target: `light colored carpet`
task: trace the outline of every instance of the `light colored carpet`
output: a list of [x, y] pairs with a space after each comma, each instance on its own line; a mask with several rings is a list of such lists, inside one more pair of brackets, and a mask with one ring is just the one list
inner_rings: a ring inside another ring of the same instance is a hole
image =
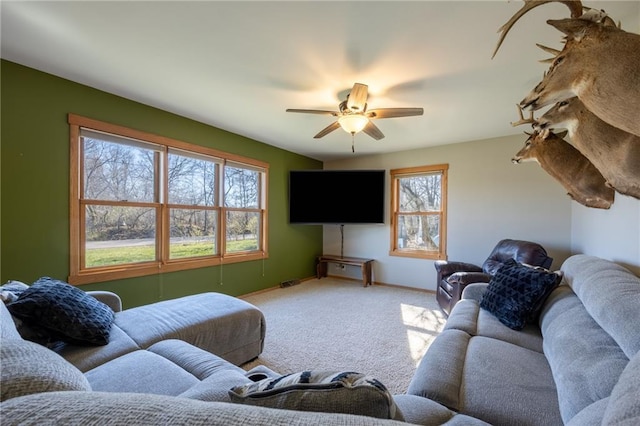
[[247, 370], [258, 365], [264, 365], [281, 374], [286, 374], [306, 370], [353, 371], [372, 375], [385, 384], [392, 394], [405, 393], [420, 359], [436, 335], [441, 331], [446, 319], [439, 309], [433, 293], [397, 287], [375, 285], [364, 288], [358, 281], [336, 279], [330, 277], [319, 280], [313, 279], [291, 287], [281, 288], [246, 296], [245, 300], [261, 309], [266, 318], [266, 335], [264, 351], [258, 359], [242, 366]]

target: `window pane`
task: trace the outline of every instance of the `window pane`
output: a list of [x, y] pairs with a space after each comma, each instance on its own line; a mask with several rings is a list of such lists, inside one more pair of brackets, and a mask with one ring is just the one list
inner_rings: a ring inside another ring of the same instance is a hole
[[171, 209], [170, 214], [170, 259], [185, 258], [203, 256], [209, 256], [217, 254], [215, 234], [216, 230], [217, 212], [209, 210], [177, 209]]
[[398, 249], [433, 251], [439, 251], [439, 236], [440, 232], [439, 225], [439, 215], [398, 215], [398, 238], [397, 245]]
[[155, 151], [141, 147], [122, 144], [83, 137], [84, 199], [99, 200], [122, 201], [152, 202], [156, 200], [154, 178]]
[[191, 157], [170, 153], [168, 156], [168, 199], [170, 204], [194, 205], [207, 206], [215, 206], [215, 196], [216, 180], [215, 178], [216, 166], [215, 162], [196, 157]]
[[261, 231], [260, 226], [260, 213], [256, 212], [249, 212], [234, 211], [227, 212], [226, 219], [227, 232], [226, 241], [226, 251], [229, 253], [247, 251], [258, 250], [258, 239]]
[[400, 188], [399, 201], [400, 203], [398, 211], [402, 212], [417, 212], [440, 211], [441, 207], [441, 174], [428, 174], [428, 175], [405, 177], [399, 179]]
[[85, 253], [85, 267], [94, 267], [151, 261], [156, 260], [156, 247], [155, 243], [156, 227], [156, 210], [152, 208], [113, 206], [87, 205], [85, 209], [86, 238]]
[[224, 173], [224, 177], [225, 199], [224, 203], [225, 207], [240, 208], [259, 208], [259, 180], [260, 172], [235, 167], [225, 166]]

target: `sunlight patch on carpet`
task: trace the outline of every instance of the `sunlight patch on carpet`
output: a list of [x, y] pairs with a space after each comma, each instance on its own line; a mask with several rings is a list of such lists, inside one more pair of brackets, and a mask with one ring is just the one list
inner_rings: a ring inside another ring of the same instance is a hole
[[403, 303], [401, 306], [401, 313], [403, 322], [407, 328], [407, 338], [411, 357], [417, 367], [424, 354], [436, 335], [440, 333], [446, 321], [446, 319], [440, 311], [436, 311], [422, 307]]

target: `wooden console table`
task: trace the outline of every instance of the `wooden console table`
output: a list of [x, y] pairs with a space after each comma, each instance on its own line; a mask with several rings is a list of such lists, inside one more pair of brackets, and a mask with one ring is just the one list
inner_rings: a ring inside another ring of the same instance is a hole
[[344, 257], [336, 255], [323, 255], [317, 257], [317, 278], [319, 279], [327, 276], [328, 269], [327, 266], [328, 263], [333, 263], [349, 265], [360, 266], [362, 271], [363, 282], [363, 286], [372, 285], [372, 265], [373, 259], [350, 257]]

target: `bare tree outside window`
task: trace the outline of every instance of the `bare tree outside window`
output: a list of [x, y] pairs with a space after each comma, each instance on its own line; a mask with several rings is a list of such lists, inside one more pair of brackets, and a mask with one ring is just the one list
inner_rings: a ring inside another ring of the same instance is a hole
[[258, 243], [261, 231], [261, 224], [259, 211], [260, 207], [260, 172], [225, 165], [224, 174], [224, 192], [225, 207], [227, 211], [226, 218], [226, 230], [227, 252], [236, 252], [250, 250], [255, 250], [259, 248]]
[[218, 210], [216, 192], [218, 170], [220, 166], [217, 161], [183, 153], [175, 153], [171, 149], [168, 156], [168, 190], [170, 225], [170, 236], [169, 257], [173, 259], [212, 255], [218, 254], [218, 248], [216, 239]]
[[83, 137], [84, 162], [85, 240], [85, 267], [107, 266], [126, 262], [133, 263], [156, 260], [155, 238], [156, 232], [157, 207], [153, 204], [156, 198], [154, 173], [156, 157], [153, 149], [116, 143], [90, 137]]
[[401, 256], [435, 258], [442, 258], [447, 255], [445, 249], [446, 241], [444, 237], [446, 229], [446, 193], [447, 165], [437, 165], [403, 169], [391, 170], [392, 191], [392, 231], [391, 254]]
[[226, 262], [266, 259], [266, 209], [264, 205], [268, 164], [204, 147], [190, 144], [70, 114], [71, 176], [70, 240], [71, 264], [69, 282], [78, 284], [153, 274], [216, 265]]

